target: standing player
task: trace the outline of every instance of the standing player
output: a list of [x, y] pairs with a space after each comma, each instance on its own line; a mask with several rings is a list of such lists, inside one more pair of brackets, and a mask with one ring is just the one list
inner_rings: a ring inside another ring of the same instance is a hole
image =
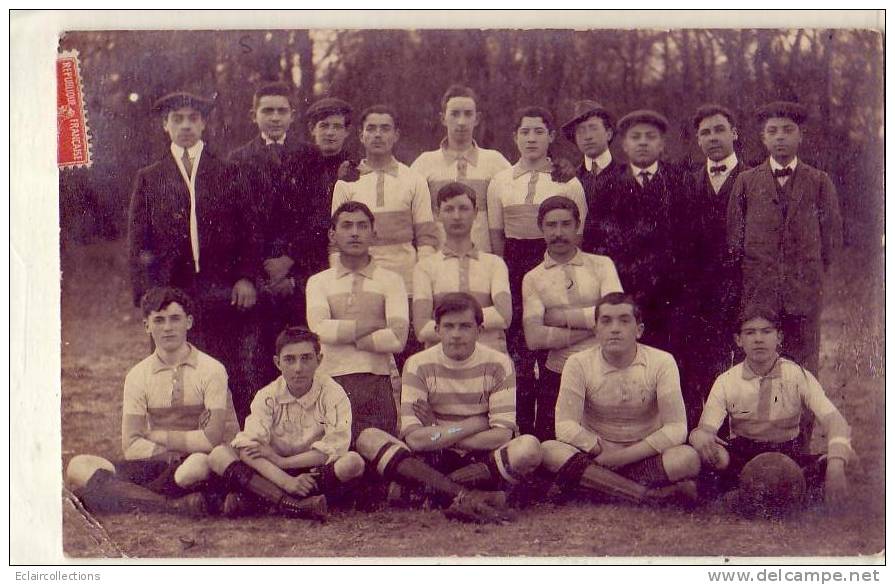
[[428, 185], [422, 176], [394, 158], [393, 149], [400, 135], [395, 111], [387, 106], [379, 105], [368, 108], [360, 116], [361, 136], [365, 157], [357, 167], [360, 177], [355, 181], [339, 180], [334, 187], [331, 208], [333, 214], [344, 202], [353, 201], [364, 203], [375, 215], [377, 227], [377, 242], [370, 247], [370, 253], [378, 265], [402, 276], [407, 291], [412, 290], [413, 269], [418, 259], [434, 253], [438, 243]]
[[732, 366], [736, 348], [732, 340], [728, 343], [722, 342], [735, 325], [739, 304], [740, 272], [727, 245], [726, 217], [728, 201], [737, 177], [744, 169], [744, 164], [738, 160], [734, 147], [738, 134], [732, 113], [724, 106], [710, 104], [701, 106], [694, 115], [693, 124], [699, 146], [706, 157], [706, 162], [693, 172], [696, 230], [693, 236], [699, 244], [694, 247], [698, 255], [691, 260], [701, 269], [693, 272], [687, 284], [689, 291], [687, 295], [694, 305], [685, 310], [690, 323], [682, 333], [688, 333], [692, 336], [681, 346], [682, 350], [678, 356], [682, 363], [684, 396], [689, 420], [697, 421], [705, 399], [717, 374]]
[[443, 227], [447, 237], [441, 250], [419, 262], [414, 271], [413, 306], [413, 322], [417, 337], [423, 343], [433, 345], [440, 341], [433, 318], [433, 310], [445, 293], [464, 292], [473, 295], [483, 308], [484, 319], [479, 342], [503, 352], [507, 352], [505, 332], [510, 323], [512, 310], [507, 268], [501, 257], [479, 250], [470, 235], [477, 217], [477, 196], [472, 187], [460, 182], [452, 182], [441, 187], [436, 195], [437, 217]]
[[[497, 151], [479, 147], [474, 139], [475, 129], [482, 119], [478, 96], [471, 88], [460, 85], [452, 85], [446, 91], [441, 102], [441, 122], [448, 132], [438, 150], [422, 153], [410, 167], [424, 176], [428, 183], [430, 194], [435, 194], [449, 182], [458, 182], [470, 187], [475, 194], [477, 214], [471, 232], [472, 241], [479, 252], [492, 252], [488, 224], [487, 195], [488, 185], [495, 174], [510, 167], [510, 163]], [[444, 241], [444, 227], [439, 227], [440, 242]]]
[[[476, 342], [483, 320], [482, 309], [472, 296], [466, 293], [448, 293], [441, 301], [434, 312], [441, 343], [408, 358], [402, 380], [401, 429], [402, 441], [375, 429], [364, 431], [358, 440], [358, 450], [383, 478], [413, 487], [428, 489], [443, 503], [453, 502], [449, 511], [465, 519], [482, 520], [499, 520], [505, 517], [503, 509], [505, 501], [499, 491], [491, 496], [466, 492], [467, 488], [497, 488], [516, 485], [540, 466], [541, 456], [539, 442], [530, 435], [515, 437], [515, 382], [512, 361], [504, 354]], [[465, 511], [464, 501], [469, 496], [474, 504], [481, 510]]]
[[394, 354], [403, 350], [409, 329], [407, 295], [402, 277], [376, 264], [370, 254], [371, 243], [375, 237], [373, 212], [361, 202], [349, 201], [340, 205], [333, 214], [330, 238], [339, 252], [335, 266], [312, 276], [307, 285], [308, 322], [311, 330], [319, 335], [323, 348], [321, 372], [331, 376], [345, 391], [351, 403], [352, 417], [352, 441], [366, 427], [375, 427], [394, 434], [397, 428], [397, 415], [390, 378], [390, 367]]
[[186, 341], [193, 322], [190, 299], [179, 289], [156, 287], [146, 292], [141, 301], [145, 327], [155, 344], [155, 351], [131, 369], [125, 379], [122, 412], [122, 446], [124, 460], [113, 463], [101, 457], [90, 455], [78, 455], [69, 462], [66, 473], [67, 481], [89, 510], [96, 512], [127, 512], [131, 511], [178, 512], [199, 515], [206, 513], [206, 498], [200, 490], [209, 474], [208, 453], [217, 445], [233, 438], [238, 428], [223, 365]]
[[557, 474], [556, 483], [564, 492], [578, 488], [634, 502], [651, 502], [669, 497], [692, 501], [696, 496], [696, 485], [691, 479], [698, 475], [700, 468], [699, 456], [693, 448], [686, 444], [687, 426], [677, 367], [674, 358], [667, 352], [637, 343], [644, 330], [639, 308], [631, 296], [621, 293], [610, 293], [602, 298], [596, 305], [596, 334], [599, 345], [570, 356], [564, 368], [556, 411], [556, 440], [542, 444], [545, 468]]
[[577, 233], [581, 223], [578, 208], [569, 198], [553, 195], [539, 206], [538, 223], [547, 246], [544, 261], [524, 277], [522, 289], [525, 339], [529, 348], [535, 350], [550, 350], [539, 380], [536, 404], [535, 433], [541, 441], [555, 438], [554, 418], [561, 374], [567, 358], [573, 354], [595, 346], [597, 341], [594, 335], [595, 321], [594, 306], [605, 294], [623, 291], [611, 258], [581, 252], [577, 245]]
[[155, 286], [177, 286], [193, 298], [196, 321], [192, 334], [192, 341], [204, 351], [222, 362], [227, 370], [237, 414], [241, 422], [246, 415], [255, 389], [253, 361], [259, 326], [254, 308], [257, 298], [255, 282], [263, 274], [261, 246], [255, 208], [248, 200], [248, 187], [233, 165], [228, 165], [207, 148], [201, 139], [212, 102], [186, 93], [174, 93], [159, 99], [153, 109], [162, 116], [163, 127], [171, 140], [170, 149], [160, 160], [138, 172], [130, 201], [128, 239], [134, 301], [138, 302], [146, 290]]
[[[729, 485], [734, 485], [744, 465], [761, 453], [776, 452], [785, 454], [802, 466], [808, 484], [814, 488], [823, 483], [828, 504], [841, 504], [847, 496], [848, 489], [845, 466], [853, 453], [850, 442], [850, 429], [845, 419], [828, 398], [815, 377], [800, 365], [780, 356], [779, 349], [782, 339], [776, 313], [770, 309], [752, 306], [743, 313], [739, 330], [735, 337], [736, 344], [745, 351], [745, 360], [719, 376], [712, 388], [697, 428], [690, 433], [690, 443], [697, 449], [706, 468], [718, 471]], [[829, 442], [826, 455], [804, 455], [799, 440], [802, 406], [807, 406], [823, 427]], [[730, 441], [718, 438], [718, 431], [726, 417], [730, 417]]]
[[233, 490], [224, 501], [224, 515], [231, 516], [272, 508], [277, 513], [323, 519], [327, 510], [326, 496], [337, 496], [345, 492], [347, 483], [361, 476], [366, 466], [358, 454], [348, 450], [351, 437], [351, 407], [343, 389], [331, 378], [317, 372], [321, 356], [319, 338], [313, 333], [301, 327], [290, 327], [281, 332], [276, 341], [275, 365], [282, 375], [257, 393], [244, 428], [229, 445], [219, 445], [209, 456], [210, 467], [222, 477]]
[[555, 127], [552, 116], [545, 108], [527, 106], [516, 113], [514, 136], [521, 157], [514, 166], [495, 175], [488, 187], [488, 217], [493, 251], [504, 258], [507, 263], [514, 308], [508, 342], [509, 348], [517, 367], [518, 399], [518, 422], [523, 432], [531, 432], [534, 423], [535, 391], [534, 384], [535, 354], [526, 347], [522, 326], [522, 282], [524, 275], [542, 261], [545, 250], [545, 245], [537, 223], [538, 206], [547, 198], [554, 195], [563, 195], [574, 201], [579, 208], [580, 217], [586, 220], [587, 210], [583, 188], [573, 172], [567, 175], [549, 157], [549, 148], [555, 137]]
[[626, 115], [618, 123], [623, 149], [628, 159], [627, 169], [612, 176], [602, 191], [599, 211], [585, 233], [583, 247], [585, 251], [609, 256], [615, 262], [624, 290], [636, 291], [647, 322], [643, 343], [671, 351], [676, 317], [685, 282], [690, 278], [691, 257], [694, 252], [689, 244], [692, 230], [687, 227], [691, 221], [690, 184], [685, 174], [659, 160], [664, 150], [668, 121], [659, 113], [649, 110], [637, 110]]
[[[824, 275], [842, 244], [842, 224], [836, 190], [828, 175], [800, 160], [797, 156], [807, 112], [800, 104], [776, 101], [761, 108], [758, 115], [762, 128], [762, 140], [770, 156], [766, 162], [738, 177], [731, 194], [728, 209], [728, 242], [736, 258], [741, 259], [743, 291], [742, 300], [743, 306], [753, 303], [765, 304], [779, 313], [785, 353], [817, 376], [819, 366], [820, 318]], [[803, 450], [809, 449], [814, 419], [806, 412], [802, 419]]]

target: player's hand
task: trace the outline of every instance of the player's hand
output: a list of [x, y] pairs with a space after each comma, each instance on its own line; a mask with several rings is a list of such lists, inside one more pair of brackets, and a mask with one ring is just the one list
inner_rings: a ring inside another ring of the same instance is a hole
[[257, 300], [257, 294], [254, 285], [247, 279], [241, 279], [234, 285], [231, 296], [231, 305], [236, 305], [239, 309], [246, 310], [252, 308], [255, 304]]
[[287, 297], [293, 295], [295, 288], [295, 279], [290, 277], [291, 278], [284, 278], [278, 281], [272, 282], [266, 287], [270, 294], [277, 297]]
[[828, 506], [837, 507], [841, 507], [847, 499], [848, 495], [848, 484], [844, 469], [844, 460], [836, 458], [828, 460], [827, 465], [825, 483], [825, 502]]
[[561, 158], [554, 159], [552, 164], [551, 179], [555, 182], [562, 183], [566, 183], [576, 176], [576, 168], [569, 160], [563, 157]]
[[436, 419], [430, 405], [426, 402], [420, 399], [413, 403], [413, 411], [416, 416], [424, 426], [431, 426], [436, 424]]
[[357, 163], [351, 160], [345, 160], [340, 166], [337, 172], [337, 179], [346, 182], [356, 182], [360, 177], [360, 173], [357, 166]]
[[304, 497], [308, 496], [317, 487], [316, 478], [311, 474], [305, 473], [294, 477], [290, 477], [285, 483], [284, 490], [293, 495]]
[[595, 463], [603, 467], [610, 469], [615, 469], [628, 463], [621, 458], [620, 456], [621, 451], [616, 451], [610, 452], [604, 451], [594, 458]]
[[544, 325], [554, 327], [566, 327], [568, 323], [564, 309], [555, 307], [546, 309], [544, 315]]
[[264, 261], [264, 268], [268, 275], [271, 282], [275, 283], [286, 278], [287, 274], [294, 264], [294, 262], [288, 255], [283, 255], [276, 258], [269, 258]]

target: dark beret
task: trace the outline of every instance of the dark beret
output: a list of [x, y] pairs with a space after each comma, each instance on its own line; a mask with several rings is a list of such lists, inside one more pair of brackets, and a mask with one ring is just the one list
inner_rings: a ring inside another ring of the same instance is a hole
[[668, 120], [661, 114], [652, 110], [635, 110], [627, 114], [619, 120], [618, 125], [619, 130], [622, 134], [631, 126], [641, 123], [649, 124], [658, 128], [663, 134], [667, 132], [669, 125]]
[[794, 102], [780, 101], [766, 104], [759, 108], [756, 114], [758, 121], [762, 123], [771, 118], [777, 117], [782, 118], [787, 118], [793, 120], [796, 124], [800, 125], [804, 123], [808, 116], [807, 109], [800, 104]]
[[591, 100], [581, 100], [575, 102], [573, 115], [569, 120], [562, 125], [561, 130], [567, 139], [574, 142], [576, 128], [578, 124], [593, 116], [598, 116], [603, 119], [607, 128], [611, 130], [614, 118], [611, 113], [607, 110], [598, 102]]
[[328, 116], [338, 114], [343, 114], [349, 117], [353, 111], [350, 104], [340, 99], [336, 98], [328, 97], [316, 101], [309, 107], [306, 113], [306, 119], [311, 122], [315, 122]]
[[210, 99], [205, 98], [186, 92], [175, 92], [166, 95], [160, 98], [153, 104], [152, 111], [161, 114], [165, 114], [170, 111], [185, 107], [191, 107], [201, 112], [206, 117], [210, 111], [214, 106], [214, 101]]

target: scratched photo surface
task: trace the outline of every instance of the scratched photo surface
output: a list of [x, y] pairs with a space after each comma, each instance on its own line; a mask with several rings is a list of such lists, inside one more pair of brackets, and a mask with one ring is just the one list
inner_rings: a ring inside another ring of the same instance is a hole
[[[780, 521], [745, 520], [713, 504], [688, 510], [578, 501], [561, 504], [534, 501], [507, 525], [475, 525], [449, 521], [438, 510], [378, 508], [372, 511], [336, 510], [326, 524], [268, 516], [238, 519], [185, 517], [148, 513], [93, 516], [66, 492], [63, 498], [63, 552], [72, 557], [503, 557], [850, 556], [876, 554], [884, 548], [883, 173], [882, 37], [878, 32], [855, 30], [640, 30], [287, 30], [66, 32], [59, 41], [59, 54], [78, 54], [89, 151], [85, 151], [75, 123], [67, 130], [82, 147], [60, 153], [59, 211], [62, 273], [62, 469], [79, 453], [121, 460], [122, 385], [127, 371], [149, 354], [149, 341], [132, 297], [126, 245], [128, 204], [136, 173], [165, 154], [170, 142], [151, 104], [166, 93], [184, 90], [215, 101], [203, 136], [206, 146], [223, 157], [258, 134], [250, 113], [254, 88], [269, 80], [293, 84], [297, 114], [290, 131], [310, 141], [303, 116], [310, 102], [333, 95], [352, 103], [356, 112], [375, 103], [391, 103], [400, 115], [401, 133], [394, 155], [408, 166], [422, 152], [437, 149], [445, 133], [439, 118], [441, 95], [452, 82], [475, 88], [484, 116], [474, 134], [479, 146], [499, 150], [512, 164], [519, 156], [513, 136], [513, 110], [524, 105], [544, 105], [561, 124], [570, 118], [576, 100], [596, 99], [618, 116], [641, 107], [659, 111], [670, 120], [663, 160], [695, 168], [705, 164], [691, 121], [696, 107], [707, 102], [723, 104], [737, 116], [738, 156], [751, 166], [766, 158], [754, 112], [759, 105], [775, 100], [797, 100], [809, 110], [799, 159], [828, 173], [838, 192], [844, 230], [844, 248], [824, 280], [819, 380], [850, 425], [856, 459], [849, 464], [850, 500], [838, 515], [816, 508]], [[581, 161], [575, 145], [558, 134], [552, 155]], [[355, 154], [361, 149], [355, 125], [345, 147]], [[625, 160], [618, 138], [610, 145], [615, 160]], [[68, 120], [77, 112], [62, 105], [58, 115]], [[90, 160], [62, 165], [77, 154]], [[813, 445], [826, 446], [818, 431]]]

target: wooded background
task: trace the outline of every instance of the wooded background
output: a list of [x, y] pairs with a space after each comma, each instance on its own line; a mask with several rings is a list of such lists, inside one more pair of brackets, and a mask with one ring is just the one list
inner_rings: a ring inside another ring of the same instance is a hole
[[[204, 136], [209, 146], [224, 155], [256, 133], [249, 111], [255, 86], [269, 80], [284, 80], [295, 84], [299, 116], [291, 131], [308, 136], [302, 115], [308, 104], [323, 96], [338, 96], [352, 103], [357, 111], [380, 101], [397, 107], [402, 134], [395, 155], [409, 165], [421, 151], [436, 148], [444, 133], [439, 121], [440, 97], [451, 83], [465, 83], [476, 89], [485, 118], [476, 135], [480, 145], [500, 150], [511, 162], [519, 158], [512, 138], [512, 111], [523, 105], [544, 105], [553, 112], [559, 125], [570, 117], [573, 100], [598, 99], [619, 117], [634, 108], [651, 108], [662, 112], [671, 120], [666, 157], [673, 161], [701, 161], [690, 116], [702, 102], [726, 104], [737, 117], [740, 157], [753, 164], [765, 157], [753, 114], [758, 105], [776, 99], [797, 100], [810, 111], [800, 158], [829, 172], [839, 190], [848, 243], [878, 251], [883, 233], [884, 124], [882, 35], [876, 31], [848, 30], [441, 30], [316, 30], [70, 32], [60, 40], [60, 50], [79, 50], [94, 162], [92, 168], [60, 172], [60, 220], [62, 245], [123, 237], [131, 184], [136, 170], [161, 156], [168, 143], [159, 118], [149, 112], [154, 100], [170, 91], [185, 90], [217, 99]], [[558, 138], [555, 151], [574, 157], [574, 145]], [[357, 134], [352, 131], [348, 147], [357, 149]], [[611, 148], [622, 159], [617, 139]]]

